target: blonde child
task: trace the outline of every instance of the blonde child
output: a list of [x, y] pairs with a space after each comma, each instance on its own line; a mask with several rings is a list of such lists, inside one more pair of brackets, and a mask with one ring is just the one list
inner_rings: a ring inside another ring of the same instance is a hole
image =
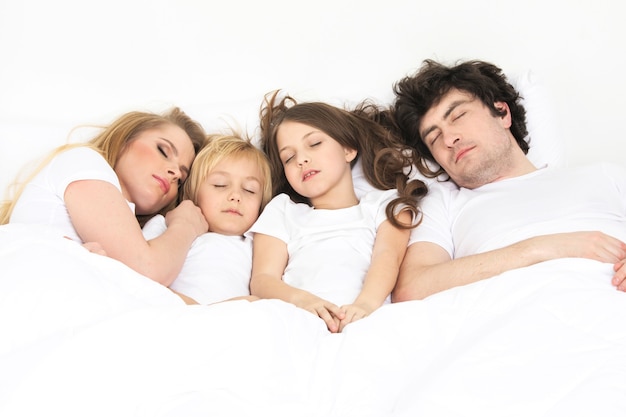
[[[274, 185], [274, 197], [249, 232], [254, 235], [251, 293], [262, 298], [277, 298], [290, 302], [319, 316], [331, 332], [341, 331], [346, 325], [366, 316], [389, 301], [407, 245], [410, 230], [419, 220], [417, 202], [428, 190], [422, 181], [409, 181], [412, 151], [401, 144], [378, 120], [381, 115], [374, 106], [363, 103], [351, 112], [323, 103], [298, 103], [288, 95], [280, 99], [277, 92], [267, 98], [261, 113], [262, 146], [270, 160]], [[359, 198], [356, 193], [351, 169], [359, 160], [364, 176], [373, 190]]]
[[[189, 304], [209, 304], [235, 298], [250, 298], [249, 287], [252, 258], [252, 239], [243, 235], [256, 220], [271, 197], [271, 181], [269, 164], [264, 153], [248, 140], [236, 135], [210, 135], [206, 146], [198, 153], [184, 189], [184, 198], [189, 199], [200, 207], [209, 225], [209, 231], [198, 238], [193, 242], [180, 274], [169, 287]], [[157, 216], [146, 224], [143, 234], [147, 237], [162, 234], [167, 228], [163, 216]]]

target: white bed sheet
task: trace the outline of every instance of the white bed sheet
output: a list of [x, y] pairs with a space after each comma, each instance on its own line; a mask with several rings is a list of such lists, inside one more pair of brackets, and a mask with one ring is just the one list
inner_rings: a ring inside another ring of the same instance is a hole
[[38, 226], [0, 225], [0, 416], [62, 415], [67, 416], [335, 416], [339, 417], [478, 416], [626, 416], [626, 295], [610, 286], [611, 265], [580, 259], [563, 259], [512, 271], [474, 284], [449, 290], [422, 300], [384, 306], [369, 317], [350, 325], [342, 334], [330, 334], [316, 316], [277, 300], [227, 302], [210, 306], [186, 306], [163, 287], [108, 258], [89, 253], [82, 247]]

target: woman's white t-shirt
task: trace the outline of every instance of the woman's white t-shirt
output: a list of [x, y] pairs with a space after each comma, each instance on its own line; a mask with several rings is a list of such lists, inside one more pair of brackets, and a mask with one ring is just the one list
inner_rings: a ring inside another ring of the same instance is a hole
[[[20, 223], [48, 225], [58, 228], [62, 234], [78, 242], [83, 243], [73, 225], [65, 204], [64, 198], [65, 190], [70, 183], [81, 180], [99, 180], [111, 183], [121, 192], [121, 187], [116, 174], [105, 158], [92, 148], [80, 146], [62, 152], [53, 158], [26, 186], [15, 206], [10, 219], [10, 223]], [[131, 210], [134, 214], [134, 204], [128, 203]]]

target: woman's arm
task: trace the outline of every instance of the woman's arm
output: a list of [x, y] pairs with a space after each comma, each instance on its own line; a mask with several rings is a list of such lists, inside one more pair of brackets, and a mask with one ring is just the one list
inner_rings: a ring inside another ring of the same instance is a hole
[[149, 241], [145, 241], [138, 222], [121, 193], [115, 186], [107, 182], [98, 180], [83, 180], [72, 182], [66, 189], [64, 197], [66, 206], [75, 229], [84, 242], [98, 242], [109, 257], [119, 260], [138, 272], [168, 287], [177, 276], [181, 269], [191, 244], [196, 237], [207, 231], [208, 226], [199, 208], [189, 201], [183, 201], [178, 207], [167, 214], [168, 229], [161, 235]]
[[308, 292], [288, 285], [282, 279], [288, 260], [287, 245], [282, 241], [272, 236], [256, 233], [253, 240], [253, 260], [250, 287], [251, 294], [263, 298], [276, 298], [291, 303], [312, 313], [323, 319], [331, 332], [337, 332], [339, 321], [343, 316], [339, 307]]

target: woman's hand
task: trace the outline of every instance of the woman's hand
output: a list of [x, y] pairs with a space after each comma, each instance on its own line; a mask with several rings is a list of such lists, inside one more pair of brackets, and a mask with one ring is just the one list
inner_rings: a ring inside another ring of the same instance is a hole
[[185, 223], [189, 224], [196, 234], [198, 236], [207, 232], [209, 228], [208, 222], [207, 221], [202, 213], [201, 209], [189, 200], [183, 200], [177, 207], [167, 213], [165, 217], [167, 226], [169, 227], [176, 223]]

